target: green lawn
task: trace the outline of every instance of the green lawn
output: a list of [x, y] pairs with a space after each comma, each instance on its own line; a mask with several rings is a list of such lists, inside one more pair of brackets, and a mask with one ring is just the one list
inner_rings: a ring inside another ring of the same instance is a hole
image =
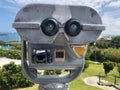
[[38, 90], [38, 85], [36, 83], [33, 87], [25, 88], [17, 89], [13, 89], [16, 90]]
[[[103, 76], [104, 73], [103, 66], [102, 64], [95, 64], [91, 63], [89, 66], [89, 68], [84, 71], [78, 78], [73, 81], [69, 83], [69, 86], [70, 90], [89, 90], [87, 89], [92, 90], [102, 90], [102, 89], [95, 87], [90, 86], [85, 84], [83, 81], [84, 78], [92, 76], [97, 76], [99, 72], [101, 72]], [[38, 85], [35, 84], [33, 87], [22, 89], [16, 89], [19, 90], [38, 90]], [[116, 68], [114, 70], [109, 73], [110, 74], [117, 74], [118, 75]], [[113, 78], [110, 79], [110, 80], [111, 81]]]

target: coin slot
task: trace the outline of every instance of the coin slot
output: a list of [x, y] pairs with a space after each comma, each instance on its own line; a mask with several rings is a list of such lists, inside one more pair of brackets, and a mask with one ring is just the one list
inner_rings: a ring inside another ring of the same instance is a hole
[[65, 61], [65, 50], [63, 49], [55, 49], [54, 54], [55, 59], [54, 57], [55, 61]]

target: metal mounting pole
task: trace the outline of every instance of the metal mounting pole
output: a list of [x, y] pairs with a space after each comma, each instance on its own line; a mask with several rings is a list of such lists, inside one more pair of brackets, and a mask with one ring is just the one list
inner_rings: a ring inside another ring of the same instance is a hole
[[68, 85], [60, 83], [50, 83], [52, 84], [42, 85], [39, 84], [39, 86], [38, 90], [69, 90], [69, 89]]

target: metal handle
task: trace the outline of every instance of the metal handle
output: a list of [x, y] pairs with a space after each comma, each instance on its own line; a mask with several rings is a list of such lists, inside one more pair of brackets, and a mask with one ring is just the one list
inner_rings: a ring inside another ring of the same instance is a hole
[[14, 24], [13, 22], [13, 26], [12, 24], [13, 28], [20, 29], [24, 29], [22, 28], [27, 29], [35, 29], [40, 27], [40, 22], [15, 22]]
[[100, 24], [83, 24], [82, 27], [83, 30], [105, 30], [105, 26], [104, 26]]
[[[15, 22], [14, 24], [13, 22], [13, 27], [17, 29], [34, 29], [39, 28], [41, 23], [39, 22]], [[82, 28], [82, 30], [105, 30], [105, 26], [104, 26], [100, 24], [81, 24]]]

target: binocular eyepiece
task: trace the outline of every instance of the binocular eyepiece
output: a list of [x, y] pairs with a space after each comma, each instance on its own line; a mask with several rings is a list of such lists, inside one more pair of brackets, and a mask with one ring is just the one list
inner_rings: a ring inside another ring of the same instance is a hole
[[63, 28], [65, 31], [67, 35], [72, 36], [76, 36], [81, 32], [82, 28], [81, 24], [80, 24], [79, 20], [75, 19], [71, 18], [73, 19], [68, 20], [65, 24], [61, 25], [61, 23], [59, 23], [56, 19], [52, 18], [48, 18], [44, 20], [41, 25], [42, 32], [46, 35], [50, 36], [54, 36], [59, 30], [59, 28]]
[[41, 25], [42, 32], [46, 35], [51, 36], [55, 35], [58, 31], [59, 29], [59, 25], [57, 21], [53, 18], [48, 18], [44, 20]]

